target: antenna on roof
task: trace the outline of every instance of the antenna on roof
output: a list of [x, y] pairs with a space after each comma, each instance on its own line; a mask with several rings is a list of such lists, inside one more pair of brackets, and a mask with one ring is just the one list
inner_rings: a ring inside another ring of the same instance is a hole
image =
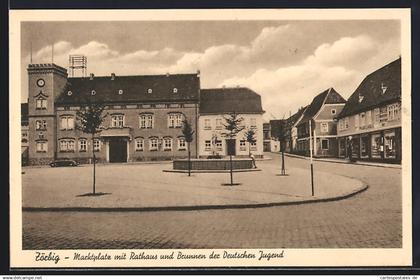
[[52, 63], [54, 63], [54, 43], [52, 43], [51, 48], [51, 53]]
[[30, 64], [32, 64], [32, 40], [30, 43]]

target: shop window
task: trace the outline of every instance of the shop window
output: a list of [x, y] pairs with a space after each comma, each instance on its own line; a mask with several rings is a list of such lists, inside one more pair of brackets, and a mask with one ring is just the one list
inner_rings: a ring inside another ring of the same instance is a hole
[[360, 138], [360, 147], [361, 157], [363, 158], [367, 158], [369, 155], [369, 138], [366, 136]]
[[327, 139], [322, 139], [321, 142], [321, 149], [326, 150], [330, 149], [329, 148], [329, 140]]
[[379, 134], [375, 134], [371, 136], [371, 154], [372, 158], [381, 158], [381, 144], [382, 146], [381, 139], [381, 135]]
[[339, 156], [341, 157], [345, 157], [346, 155], [346, 140], [347, 139], [343, 138], [339, 140]]
[[395, 159], [396, 157], [395, 137], [395, 132], [386, 132], [384, 135], [384, 157], [387, 158]]

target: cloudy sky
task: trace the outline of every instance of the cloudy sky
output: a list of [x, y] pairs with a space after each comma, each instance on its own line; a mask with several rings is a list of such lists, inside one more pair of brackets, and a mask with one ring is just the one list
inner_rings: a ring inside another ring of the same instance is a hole
[[88, 72], [100, 76], [114, 72], [118, 75], [130, 75], [176, 73], [192, 73], [201, 70], [201, 88], [241, 85], [249, 87], [262, 96], [263, 107], [267, 112], [265, 118], [282, 118], [294, 113], [299, 107], [307, 105], [315, 95], [330, 87], [334, 88], [347, 99], [365, 76], [380, 67], [398, 58], [400, 54], [400, 25], [398, 21], [385, 21], [360, 20], [356, 21], [220, 21], [134, 22], [22, 22], [22, 38], [21, 58], [22, 74], [22, 102], [27, 100], [27, 79], [26, 68], [30, 60], [31, 44], [33, 63], [51, 63], [51, 45], [54, 44], [54, 63], [67, 68], [69, 54], [85, 54], [88, 58]]

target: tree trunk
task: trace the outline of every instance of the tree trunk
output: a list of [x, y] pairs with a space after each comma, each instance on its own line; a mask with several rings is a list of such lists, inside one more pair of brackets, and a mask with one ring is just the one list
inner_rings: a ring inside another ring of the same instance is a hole
[[191, 155], [190, 146], [190, 142], [188, 142], [188, 176], [191, 176]]
[[233, 187], [233, 166], [232, 159], [232, 155], [230, 155], [230, 176], [231, 184]]
[[94, 138], [94, 134], [92, 134], [92, 147], [93, 163], [93, 194], [97, 193], [96, 192], [96, 159], [95, 155]]

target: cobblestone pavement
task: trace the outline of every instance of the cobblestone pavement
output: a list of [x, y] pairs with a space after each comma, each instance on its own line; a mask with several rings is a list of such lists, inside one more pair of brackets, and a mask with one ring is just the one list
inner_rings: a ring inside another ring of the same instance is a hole
[[[341, 248], [379, 248], [402, 247], [401, 188], [401, 170], [397, 169], [319, 162], [314, 163], [315, 177], [317, 170], [353, 177], [368, 183], [369, 190], [344, 200], [312, 204], [250, 209], [192, 211], [178, 212], [27, 212], [23, 212], [23, 249], [106, 249], [189, 248]], [[300, 159], [286, 157], [286, 164], [295, 167], [305, 168], [310, 162]], [[261, 162], [259, 166], [279, 164], [279, 155], [270, 154], [274, 161]]]

